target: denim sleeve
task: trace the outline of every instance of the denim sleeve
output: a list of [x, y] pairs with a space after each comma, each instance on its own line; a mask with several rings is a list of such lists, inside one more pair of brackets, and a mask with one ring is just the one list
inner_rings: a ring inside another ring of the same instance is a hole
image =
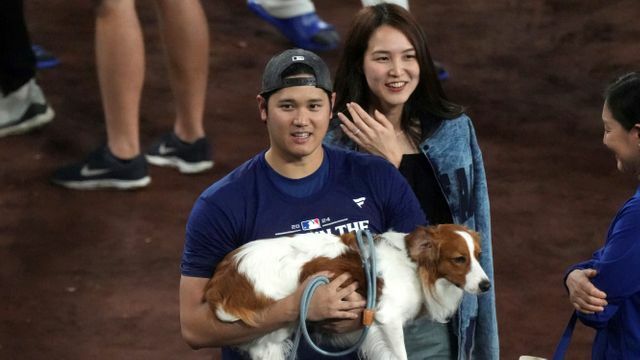
[[482, 234], [481, 247], [482, 252], [480, 263], [493, 285], [488, 293], [483, 294], [478, 297], [478, 311], [472, 359], [487, 360], [499, 359], [499, 342], [495, 295], [495, 285], [491, 230], [490, 206], [487, 183], [482, 154], [478, 144], [473, 124], [469, 120], [470, 143], [473, 159], [473, 192], [474, 196], [476, 229]]
[[329, 128], [323, 140], [323, 144], [345, 149], [355, 150], [356, 144], [349, 139], [343, 132], [339, 125], [342, 122], [335, 116], [330, 122]]

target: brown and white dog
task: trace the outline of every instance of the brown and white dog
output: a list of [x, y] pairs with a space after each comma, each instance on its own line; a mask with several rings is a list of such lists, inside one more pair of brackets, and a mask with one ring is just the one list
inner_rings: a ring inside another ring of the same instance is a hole
[[[360, 350], [362, 356], [367, 359], [407, 359], [403, 334], [403, 324], [423, 314], [435, 321], [446, 322], [456, 311], [465, 291], [475, 295], [490, 289], [489, 279], [479, 264], [479, 234], [461, 225], [444, 224], [436, 226], [419, 227], [409, 234], [390, 231], [374, 237], [378, 275], [378, 296], [374, 321]], [[205, 297], [219, 320], [227, 322], [241, 321], [255, 327], [257, 317], [263, 309], [293, 293], [302, 281], [312, 274], [324, 270], [331, 271], [335, 276], [348, 271], [359, 284], [366, 284], [354, 233], [339, 236], [323, 233], [309, 233], [292, 236], [252, 241], [230, 253], [218, 266], [213, 277], [206, 287]], [[284, 359], [291, 345], [287, 340], [295, 330], [293, 325], [272, 332], [237, 347], [248, 352], [252, 359]], [[359, 332], [344, 335], [336, 343], [345, 344], [345, 338], [357, 339]]]

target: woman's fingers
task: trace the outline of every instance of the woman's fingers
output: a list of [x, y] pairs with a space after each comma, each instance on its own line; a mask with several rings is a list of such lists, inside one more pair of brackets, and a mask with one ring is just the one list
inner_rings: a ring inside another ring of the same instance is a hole
[[592, 314], [596, 312], [600, 312], [604, 311], [604, 307], [582, 302], [584, 301], [577, 301], [573, 303], [575, 309], [581, 312], [588, 314]]
[[344, 131], [346, 129], [348, 131], [345, 131], [348, 135], [352, 135], [357, 136], [360, 132], [360, 130], [354, 122], [350, 120], [347, 116], [342, 113], [338, 112], [337, 115], [341, 122], [342, 122], [341, 127]]
[[347, 108], [352, 115], [354, 115], [354, 114], [368, 126], [370, 126], [374, 125], [374, 121], [366, 111], [364, 111], [360, 105], [356, 103], [347, 103]]
[[374, 111], [374, 117], [371, 117], [358, 103], [347, 103], [347, 109], [351, 116], [351, 120], [341, 113], [338, 113], [338, 117], [342, 122], [350, 131], [353, 136], [366, 136], [368, 140], [380, 137], [388, 129], [393, 129], [393, 126], [387, 118], [382, 113], [377, 110]]
[[391, 123], [386, 117], [384, 114], [377, 110], [374, 110], [374, 119], [383, 126], [390, 129], [393, 129], [393, 125]]
[[605, 293], [597, 288], [592, 284], [590, 284], [591, 286], [587, 293], [598, 300], [602, 301], [603, 305], [606, 305], [606, 300], [603, 300], [607, 297], [606, 293]]
[[607, 301], [605, 300], [606, 294], [593, 286], [589, 281], [585, 283], [581, 284], [581, 286], [570, 295], [571, 302], [575, 309], [586, 314], [592, 314], [596, 312], [602, 312], [607, 304]]
[[349, 112], [355, 125], [362, 131], [366, 134], [370, 135], [374, 132], [378, 132], [380, 128], [380, 124], [367, 113], [361, 106], [356, 103], [347, 103], [347, 109]]
[[347, 104], [347, 109], [352, 108], [358, 115], [370, 128], [375, 129], [379, 129], [381, 126], [388, 129], [392, 129], [393, 126], [383, 113], [377, 110], [374, 110], [373, 117], [366, 112], [359, 104], [353, 102]]
[[354, 142], [360, 147], [364, 149], [369, 150], [365, 146], [361, 138], [362, 134], [360, 129], [342, 113], [338, 113], [338, 116], [342, 123], [340, 126], [343, 132]]

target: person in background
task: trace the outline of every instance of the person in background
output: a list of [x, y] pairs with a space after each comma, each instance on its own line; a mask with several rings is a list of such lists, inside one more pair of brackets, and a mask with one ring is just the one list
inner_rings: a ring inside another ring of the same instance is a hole
[[[484, 165], [472, 122], [462, 107], [448, 100], [442, 88], [427, 46], [426, 36], [414, 17], [405, 8], [392, 4], [382, 4], [362, 9], [355, 17], [349, 30], [335, 76], [336, 114], [324, 143], [378, 155], [397, 167], [408, 181], [420, 202], [430, 224], [451, 223], [462, 224], [480, 233], [482, 237], [482, 255], [479, 262], [494, 284], [489, 201]], [[494, 289], [480, 296], [465, 295], [455, 318], [447, 324], [434, 323], [422, 318], [405, 328], [405, 342], [410, 359], [499, 359], [499, 347]]]
[[[315, 10], [314, 3], [310, 0], [248, 0], [247, 3], [250, 10], [277, 29], [291, 42], [298, 47], [314, 51], [326, 51], [336, 49], [340, 42], [340, 37], [334, 26], [320, 19]], [[361, 0], [363, 7], [386, 3], [394, 3], [408, 10], [409, 6], [408, 0]], [[439, 80], [445, 80], [449, 78], [449, 74], [442, 64], [434, 61]]]
[[604, 246], [595, 252], [591, 259], [571, 266], [565, 275], [564, 282], [569, 294], [569, 301], [576, 311], [577, 317], [586, 325], [596, 329], [592, 352], [592, 359], [640, 359], [640, 271], [636, 271], [640, 263], [640, 72], [634, 72], [625, 75], [612, 82], [606, 90], [602, 116], [604, 129], [603, 144], [614, 154], [618, 171], [636, 179], [638, 185], [633, 196], [625, 202], [614, 218], [608, 230]]
[[52, 183], [68, 188], [82, 190], [105, 188], [132, 189], [147, 186], [151, 181], [147, 167], [147, 161], [153, 165], [173, 167], [184, 173], [197, 173], [210, 169], [213, 165], [209, 143], [204, 133], [203, 118], [209, 59], [209, 37], [207, 20], [199, 0], [155, 0], [160, 18], [160, 28], [168, 61], [169, 77], [175, 100], [176, 112], [172, 130], [161, 137], [143, 154], [140, 149], [139, 130], [139, 109], [145, 70], [145, 55], [141, 26], [137, 16], [135, 0], [100, 0], [97, 5], [95, 41], [98, 77], [105, 118], [108, 142], [94, 151], [83, 161], [58, 169], [51, 178]]
[[[250, 10], [276, 28], [290, 41], [297, 47], [313, 51], [325, 51], [337, 48], [340, 42], [340, 38], [334, 26], [325, 22], [317, 15], [313, 1], [309, 0], [248, 0], [247, 4]], [[363, 6], [369, 6], [382, 2], [382, 0], [362, 0]], [[389, 2], [394, 2], [408, 9], [408, 0], [390, 0]]]
[[40, 127], [48, 123], [54, 118], [55, 114], [52, 108], [47, 102], [41, 89], [35, 80], [36, 68], [36, 62], [24, 17], [24, 6], [22, 0], [2, 0], [0, 4], [0, 137], [25, 133]]

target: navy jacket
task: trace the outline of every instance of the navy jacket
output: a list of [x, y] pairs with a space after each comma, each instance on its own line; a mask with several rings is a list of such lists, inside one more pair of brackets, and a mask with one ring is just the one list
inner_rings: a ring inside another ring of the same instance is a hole
[[568, 269], [567, 274], [576, 269], [595, 269], [599, 272], [592, 280], [594, 286], [606, 293], [608, 304], [602, 312], [589, 315], [578, 312], [578, 318], [586, 325], [596, 329], [596, 334], [591, 355], [593, 359], [640, 359], [640, 186], [634, 196], [627, 201], [614, 219], [609, 229], [605, 245], [594, 253], [590, 260], [574, 265]]

